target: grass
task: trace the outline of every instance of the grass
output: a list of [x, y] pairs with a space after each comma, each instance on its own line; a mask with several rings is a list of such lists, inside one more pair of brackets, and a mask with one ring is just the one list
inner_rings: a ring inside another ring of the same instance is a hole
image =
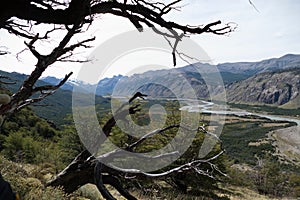
[[281, 106], [280, 107], [280, 108], [287, 109], [299, 109], [300, 107], [300, 96], [299, 94], [296, 98], [291, 101], [290, 101], [287, 103]]
[[226, 196], [231, 200], [242, 200], [240, 199], [247, 200], [275, 200], [274, 198], [266, 197], [268, 196], [258, 194], [256, 191], [244, 187], [230, 186], [225, 186], [225, 188], [223, 189], [227, 190], [227, 194], [225, 193], [218, 194], [221, 196], [222, 195]]
[[[267, 134], [271, 131], [278, 129], [285, 128], [294, 125], [293, 123], [281, 123], [263, 118], [253, 118], [253, 116], [249, 117], [235, 117], [231, 116], [226, 122], [223, 128], [222, 133], [220, 137], [223, 143], [223, 147], [226, 151], [230, 158], [234, 160], [239, 163], [245, 163], [255, 165], [257, 160], [255, 157], [256, 156], [262, 157], [267, 151], [273, 153], [276, 149], [272, 146], [271, 142], [267, 142]], [[258, 145], [250, 145], [252, 144], [260, 144]]]
[[177, 200], [242, 200], [240, 199], [247, 200], [275, 200], [276, 198], [267, 197], [267, 196], [259, 194], [259, 193], [253, 190], [243, 187], [234, 186], [226, 184], [223, 184], [219, 186], [222, 188], [217, 190], [211, 191], [206, 193], [201, 196], [195, 196], [191, 194], [187, 194], [177, 193], [172, 190], [163, 190], [163, 194], [162, 192], [154, 191], [149, 191], [149, 193], [143, 193], [135, 191], [131, 191], [131, 193], [135, 195], [139, 200], [170, 200], [168, 199]]
[[[6, 180], [9, 181], [12, 186], [13, 190], [20, 194], [21, 199], [28, 200], [58, 200], [56, 199], [65, 200], [101, 200], [103, 199], [99, 192], [94, 185], [90, 184], [82, 186], [79, 190], [72, 194], [68, 195], [63, 192], [60, 188], [50, 188], [52, 187], [45, 188], [43, 185], [45, 176], [41, 176], [40, 171], [42, 171], [40, 167], [35, 165], [25, 165], [12, 162], [0, 155], [0, 163], [1, 173]], [[225, 186], [221, 189], [209, 190], [203, 190], [201, 194], [195, 195], [191, 191], [186, 194], [184, 194], [162, 184], [158, 184], [159, 188], [145, 189], [144, 190], [130, 189], [130, 192], [140, 200], [159, 200], [163, 199], [167, 200], [171, 199], [176, 200], [219, 200], [238, 199], [242, 196], [239, 191], [243, 191], [245, 189]], [[255, 197], [260, 196], [262, 200], [267, 199], [248, 189], [247, 193], [242, 195], [243, 199], [249, 199], [248, 197]], [[118, 200], [125, 200], [115, 190], [110, 187], [107, 187]]]

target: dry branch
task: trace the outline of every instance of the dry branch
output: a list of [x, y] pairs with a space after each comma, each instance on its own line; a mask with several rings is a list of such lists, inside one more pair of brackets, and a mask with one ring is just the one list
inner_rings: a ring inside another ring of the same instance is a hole
[[[75, 49], [80, 47], [87, 48], [92, 47], [86, 43], [94, 41], [95, 37], [73, 44], [69, 44], [73, 36], [81, 32], [84, 24], [90, 24], [94, 20], [96, 15], [106, 14], [110, 14], [130, 20], [133, 25], [141, 32], [144, 26], [150, 27], [159, 34], [163, 35], [167, 38], [175, 39], [175, 43], [170, 45], [173, 51], [173, 61], [176, 66], [176, 54], [181, 55], [176, 49], [178, 44], [183, 37], [189, 34], [195, 34], [210, 33], [219, 35], [223, 35], [232, 32], [235, 27], [230, 24], [222, 24], [220, 20], [199, 26], [182, 25], [178, 23], [164, 20], [164, 16], [173, 10], [177, 10], [182, 7], [177, 5], [182, 0], [175, 0], [166, 5], [163, 1], [137, 0], [110, 1], [88, 0], [72, 0], [68, 1], [58, 0], [11, 0], [0, 6], [0, 28], [8, 31], [8, 32], [30, 40], [24, 43], [37, 60], [36, 67], [24, 82], [18, 91], [13, 95], [10, 104], [0, 106], [0, 115], [4, 116], [9, 115], [19, 110], [25, 106], [38, 102], [50, 95], [56, 90], [64, 84], [71, 75], [71, 73], [67, 75], [58, 85], [54, 86], [48, 85], [35, 87], [36, 83], [46, 69], [54, 63], [58, 61], [62, 61], [83, 62], [77, 59], [73, 59]], [[135, 169], [121, 169], [113, 168], [101, 164], [101, 159], [114, 159], [121, 155], [121, 151], [117, 150], [101, 156], [97, 158], [93, 157], [88, 151], [83, 151], [59, 174], [47, 185], [54, 186], [61, 186], [69, 193], [74, 191], [86, 183], [92, 183], [96, 184], [102, 195], [108, 199], [115, 199], [105, 187], [104, 184], [110, 184], [120, 192], [126, 199], [136, 199], [123, 188], [119, 180], [122, 179], [128, 179], [128, 177], [141, 179], [150, 178], [161, 178], [169, 176], [173, 174], [191, 170], [209, 177], [213, 177], [212, 173], [201, 169], [202, 164], [208, 164], [212, 170], [223, 174], [212, 162], [220, 156], [223, 152], [206, 160], [195, 160], [177, 167], [172, 168], [159, 173], [148, 173]], [[48, 39], [50, 33], [63, 29], [67, 31], [58, 45], [47, 56], [37, 50], [35, 46], [37, 41]], [[116, 120], [124, 120], [127, 115], [140, 111], [139, 105], [124, 106], [116, 112], [115, 116], [108, 120], [102, 129], [107, 138], [116, 124]], [[133, 152], [135, 147], [142, 145], [144, 141], [153, 136], [164, 132], [172, 128], [177, 128], [182, 127], [178, 125], [173, 125], [162, 129], [153, 131], [144, 135], [135, 142], [130, 144], [125, 150]], [[58, 28], [54, 27], [41, 36], [33, 31], [32, 27], [39, 24], [57, 24], [62, 25]], [[167, 154], [162, 154], [155, 157], [148, 157], [151, 159], [174, 156], [178, 152], [172, 152]], [[130, 99], [128, 103], [133, 103], [133, 100], [139, 97], [143, 98], [145, 95], [138, 93]], [[31, 98], [36, 92], [40, 92], [39, 98]], [[159, 31], [157, 27], [164, 27], [166, 33]], [[200, 128], [204, 133], [211, 134], [205, 131], [204, 127]], [[1, 55], [6, 52], [0, 52]]]
[[[119, 179], [129, 179], [127, 180], [152, 178], [159, 179], [169, 177], [175, 174], [190, 171], [212, 178], [214, 178], [214, 170], [221, 174], [225, 175], [213, 162], [225, 152], [221, 151], [216, 155], [207, 159], [198, 159], [173, 168], [164, 170], [163, 172], [155, 173], [149, 173], [136, 169], [126, 169], [105, 165], [102, 163], [111, 163], [114, 159], [123, 158], [126, 154], [124, 151], [134, 152], [134, 148], [143, 144], [144, 141], [158, 134], [162, 134], [168, 130], [175, 128], [182, 128], [187, 130], [194, 131], [180, 125], [171, 125], [164, 128], [155, 130], [147, 133], [143, 136], [123, 149], [117, 149], [105, 154], [95, 157], [93, 156], [86, 150], [80, 153], [72, 162], [69, 166], [68, 166], [51, 181], [47, 184], [50, 186], [63, 186], [64, 190], [69, 193], [74, 191], [79, 187], [87, 183], [95, 184], [105, 199], [111, 200], [115, 199], [107, 189], [106, 190], [105, 184], [109, 184], [115, 188], [127, 199], [137, 199], [121, 186]], [[128, 103], [123, 104], [113, 117], [109, 119], [102, 129], [106, 137], [108, 137], [112, 129], [116, 124], [116, 118], [119, 120], [125, 120], [126, 116], [136, 112], [130, 112], [129, 110], [137, 107], [133, 102], [135, 98], [146, 96], [138, 92], [130, 99], [130, 103], [134, 104], [129, 107], [124, 105]], [[146, 156], [138, 154], [137, 156], [141, 156], [144, 158], [152, 160], [165, 158], [169, 158], [173, 156], [179, 156], [177, 151], [155, 156]], [[210, 171], [201, 169], [203, 164], [209, 165], [211, 169]], [[204, 127], [200, 127], [196, 130], [201, 130], [208, 134]]]

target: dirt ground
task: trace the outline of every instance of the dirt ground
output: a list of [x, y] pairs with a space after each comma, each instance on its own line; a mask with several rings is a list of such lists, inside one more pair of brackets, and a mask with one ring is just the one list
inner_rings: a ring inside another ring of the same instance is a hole
[[269, 135], [273, 140], [274, 138], [274, 144], [276, 148], [276, 153], [280, 156], [289, 161], [299, 166], [300, 166], [300, 126], [295, 126], [291, 127], [282, 129], [279, 129], [270, 133]]

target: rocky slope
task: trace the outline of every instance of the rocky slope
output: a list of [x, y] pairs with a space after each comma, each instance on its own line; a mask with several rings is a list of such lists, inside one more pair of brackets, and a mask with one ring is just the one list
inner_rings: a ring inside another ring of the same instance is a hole
[[300, 91], [300, 68], [296, 68], [277, 72], [269, 72], [258, 74], [245, 80], [238, 82], [232, 84], [227, 87], [227, 99], [232, 102], [263, 103], [268, 104], [272, 104], [283, 105], [298, 98]]
[[193, 88], [196, 92], [196, 95], [201, 98], [206, 98], [208, 94], [208, 89], [203, 79], [199, 73], [189, 72], [183, 72], [179, 70], [175, 69], [167, 70], [152, 71], [141, 74], [137, 74], [130, 77], [123, 77], [116, 86], [113, 91], [113, 95], [118, 96], [129, 96], [138, 91], [139, 91], [148, 95], [151, 97], [168, 97], [175, 98], [173, 97], [184, 98], [193, 98], [194, 93]]

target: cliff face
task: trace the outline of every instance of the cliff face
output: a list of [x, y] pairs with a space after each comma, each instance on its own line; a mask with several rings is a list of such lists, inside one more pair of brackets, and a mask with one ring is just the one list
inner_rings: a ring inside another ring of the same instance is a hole
[[282, 105], [297, 98], [299, 94], [300, 86], [300, 68], [277, 72], [261, 73], [242, 81], [238, 82], [232, 84], [227, 87], [227, 99], [232, 102], [249, 102], [253, 103], [257, 102], [261, 103]]

